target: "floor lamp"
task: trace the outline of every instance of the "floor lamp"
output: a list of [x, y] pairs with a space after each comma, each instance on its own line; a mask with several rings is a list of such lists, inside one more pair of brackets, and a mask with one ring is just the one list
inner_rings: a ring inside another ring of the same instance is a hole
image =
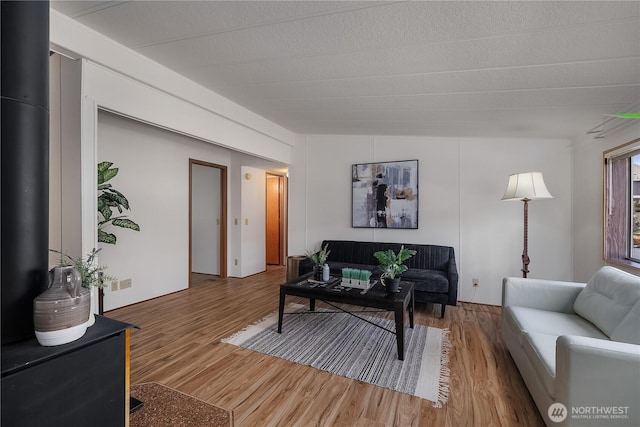
[[527, 172], [527, 173], [510, 174], [507, 188], [502, 198], [505, 201], [516, 201], [520, 200], [524, 202], [524, 247], [522, 257], [523, 268], [522, 269], [523, 277], [526, 278], [529, 271], [528, 268], [530, 261], [528, 254], [528, 202], [533, 200], [553, 198], [546, 187], [543, 178], [542, 173], [538, 172]]

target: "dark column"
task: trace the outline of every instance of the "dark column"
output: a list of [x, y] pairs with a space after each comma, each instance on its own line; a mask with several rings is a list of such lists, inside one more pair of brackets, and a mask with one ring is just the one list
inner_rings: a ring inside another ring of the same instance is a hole
[[1, 184], [1, 323], [2, 345], [33, 337], [33, 299], [47, 288], [48, 247], [49, 117], [49, 1], [1, 1], [1, 128], [0, 176]]

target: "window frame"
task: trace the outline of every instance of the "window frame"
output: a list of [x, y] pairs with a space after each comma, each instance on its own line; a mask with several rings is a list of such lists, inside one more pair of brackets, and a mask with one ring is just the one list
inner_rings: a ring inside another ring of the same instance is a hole
[[[614, 147], [603, 152], [603, 259], [608, 264], [615, 264], [640, 270], [640, 259], [632, 258], [632, 238], [633, 234], [632, 189], [633, 185], [632, 181], [633, 173], [631, 163], [631, 157], [640, 154], [640, 137], [624, 144]], [[615, 205], [613, 194], [625, 199], [622, 204]], [[612, 188], [616, 180], [620, 181], [623, 172], [625, 183]], [[624, 160], [624, 164], [616, 163]], [[619, 168], [614, 171], [614, 167]]]

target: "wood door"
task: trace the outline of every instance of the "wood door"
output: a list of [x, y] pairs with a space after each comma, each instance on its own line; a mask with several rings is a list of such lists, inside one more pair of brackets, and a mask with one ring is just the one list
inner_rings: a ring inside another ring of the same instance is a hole
[[282, 265], [282, 243], [283, 195], [284, 177], [276, 175], [267, 174], [266, 178], [266, 263], [269, 265]]

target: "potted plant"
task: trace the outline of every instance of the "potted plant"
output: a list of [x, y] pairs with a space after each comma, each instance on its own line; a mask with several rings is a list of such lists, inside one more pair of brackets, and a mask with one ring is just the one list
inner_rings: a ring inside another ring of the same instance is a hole
[[[104, 229], [108, 224], [115, 226], [136, 231], [140, 231], [140, 226], [125, 215], [121, 215], [124, 210], [129, 210], [130, 206], [126, 197], [107, 182], [116, 176], [119, 170], [118, 168], [112, 168], [113, 162], [105, 162], [98, 163], [97, 168], [98, 197], [97, 201], [98, 211], [98, 242], [110, 244], [116, 244], [117, 239], [115, 234], [106, 232]], [[113, 216], [112, 208], [118, 212], [119, 216]]]
[[322, 280], [322, 269], [331, 251], [327, 249], [329, 248], [327, 243], [324, 247], [317, 251], [311, 251], [307, 250], [306, 253], [307, 257], [313, 262], [314, 266], [314, 278], [318, 280]]
[[404, 248], [403, 244], [397, 254], [393, 250], [379, 251], [374, 253], [374, 256], [378, 259], [380, 268], [382, 272], [381, 278], [381, 282], [386, 288], [388, 292], [398, 292], [399, 288], [400, 275], [407, 270], [407, 266], [402, 263], [417, 253], [415, 250]]
[[[83, 287], [90, 290], [95, 287], [101, 292], [106, 283], [116, 280], [116, 278], [105, 273], [107, 267], [95, 264], [96, 254], [102, 249], [93, 248], [91, 252], [85, 258], [81, 257], [74, 258], [67, 254], [58, 250], [50, 249], [51, 252], [60, 254], [59, 266], [73, 266], [78, 272], [81, 279], [81, 283]], [[93, 309], [90, 317], [93, 318]], [[99, 313], [103, 310], [99, 309]]]

